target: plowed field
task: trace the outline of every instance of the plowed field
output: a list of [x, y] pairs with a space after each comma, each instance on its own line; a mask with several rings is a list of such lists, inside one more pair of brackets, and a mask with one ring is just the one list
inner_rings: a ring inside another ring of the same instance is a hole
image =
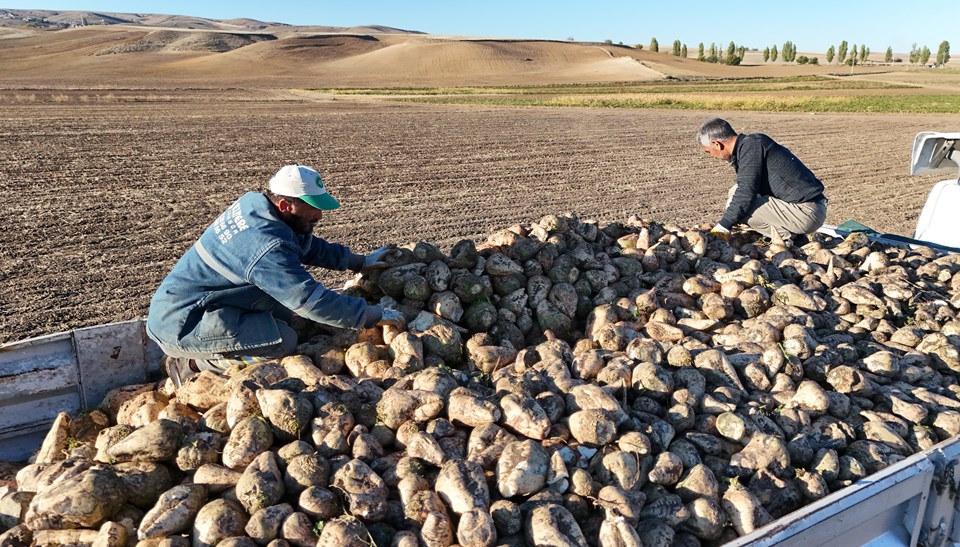
[[[445, 106], [330, 100], [315, 101], [246, 91], [19, 91], [0, 91], [0, 224], [0, 343], [99, 323], [143, 317], [155, 286], [212, 219], [244, 191], [259, 190], [282, 164], [296, 162], [318, 167], [344, 207], [324, 217], [318, 232], [363, 252], [387, 242], [431, 241], [447, 248], [459, 238], [479, 238], [499, 228], [535, 220], [547, 213], [573, 212], [584, 218], [612, 221], [635, 215], [685, 225], [715, 222], [733, 178], [732, 168], [699, 154], [693, 135], [700, 122], [716, 113], [653, 110]], [[829, 224], [853, 218], [880, 230], [910, 235], [928, 190], [940, 177], [908, 177], [911, 144], [918, 130], [958, 131], [960, 116], [760, 114], [723, 113], [740, 132], [766, 132], [790, 148], [824, 180], [830, 200]], [[316, 271], [329, 284], [340, 284], [344, 276]]]

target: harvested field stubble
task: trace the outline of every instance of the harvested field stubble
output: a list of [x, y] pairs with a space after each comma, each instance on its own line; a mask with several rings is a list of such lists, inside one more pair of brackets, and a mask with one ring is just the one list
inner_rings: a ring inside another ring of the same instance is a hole
[[[0, 212], [0, 299], [0, 343], [110, 321], [141, 318], [159, 281], [211, 220], [244, 191], [261, 188], [280, 164], [299, 162], [318, 167], [346, 207], [326, 216], [318, 232], [363, 252], [386, 242], [429, 240], [444, 248], [454, 241], [550, 213], [569, 211], [597, 220], [621, 220], [633, 214], [665, 221], [700, 223], [717, 219], [733, 175], [729, 167], [699, 156], [692, 134], [709, 114], [693, 112], [409, 105], [292, 99], [282, 93], [235, 90], [88, 90], [0, 90], [0, 195], [7, 204]], [[824, 180], [831, 200], [828, 223], [854, 218], [881, 230], [910, 234], [933, 177], [907, 178], [910, 145], [919, 130], [957, 130], [960, 116], [881, 116], [732, 113], [727, 116], [738, 130], [767, 132], [791, 148]], [[317, 271], [327, 283], [338, 284], [344, 277]]]
[[877, 246], [858, 233], [843, 240], [819, 236], [801, 248], [738, 233], [726, 241], [714, 240], [707, 225], [687, 228], [636, 219], [608, 224], [549, 214], [538, 221], [498, 231], [479, 241], [459, 240], [448, 253], [425, 241], [394, 250], [385, 258], [390, 267], [356, 279], [346, 291], [402, 310], [408, 321], [405, 328], [388, 327], [320, 334], [281, 360], [218, 374], [200, 372], [175, 392], [171, 381], [115, 389], [98, 409], [73, 421], [61, 413], [35, 460], [17, 474], [17, 492], [0, 492], [3, 505], [24, 516], [0, 540], [17, 545], [81, 542], [124, 546], [126, 538], [174, 544], [220, 544], [361, 545], [563, 545], [722, 545], [960, 432], [960, 256]]

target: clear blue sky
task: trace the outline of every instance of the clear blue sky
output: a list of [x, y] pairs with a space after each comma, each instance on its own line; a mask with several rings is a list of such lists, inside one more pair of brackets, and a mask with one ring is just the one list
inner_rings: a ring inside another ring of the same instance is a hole
[[935, 53], [942, 40], [949, 40], [955, 54], [960, 54], [960, 30], [957, 0], [918, 3], [886, 0], [851, 2], [840, 0], [687, 1], [603, 0], [577, 2], [564, 0], [410, 0], [267, 1], [261, 0], [204, 1], [160, 0], [132, 1], [110, 0], [38, 0], [42, 3], [0, 0], [0, 8], [177, 14], [219, 19], [246, 17], [271, 22], [308, 25], [350, 26], [376, 24], [436, 34], [575, 40], [649, 44], [651, 37], [656, 37], [662, 48], [679, 39], [693, 49], [700, 42], [726, 45], [731, 40], [742, 46], [761, 48], [791, 39], [800, 51], [823, 51], [845, 39], [851, 44], [865, 44], [875, 53], [892, 46], [896, 52], [908, 52], [913, 44], [926, 45]]

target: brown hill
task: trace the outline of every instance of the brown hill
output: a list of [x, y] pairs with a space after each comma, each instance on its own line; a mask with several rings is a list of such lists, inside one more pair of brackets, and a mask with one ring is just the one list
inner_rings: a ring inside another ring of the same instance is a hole
[[83, 26], [131, 25], [168, 28], [237, 31], [281, 31], [285, 29], [298, 28], [313, 32], [382, 33], [406, 33], [423, 34], [417, 31], [411, 31], [380, 25], [373, 25], [360, 27], [311, 26], [297, 27], [283, 23], [262, 21], [246, 18], [238, 18], [223, 20], [181, 15], [71, 11], [8, 9], [0, 8], [0, 27], [9, 27], [59, 29]]
[[[139, 87], [147, 84], [160, 87], [202, 87], [245, 86], [275, 88], [295, 87], [520, 85], [657, 80], [667, 78], [761, 77], [837, 72], [837, 66], [805, 66], [759, 63], [735, 67], [704, 63], [676, 56], [608, 44], [529, 40], [479, 39], [425, 35], [381, 27], [362, 27], [372, 32], [329, 32], [327, 27], [299, 27], [236, 19], [217, 23], [251, 31], [178, 27], [192, 18], [137, 15], [138, 24], [115, 24], [48, 30], [0, 27], [0, 69], [5, 87], [58, 86]], [[260, 25], [269, 30], [251, 30]]]

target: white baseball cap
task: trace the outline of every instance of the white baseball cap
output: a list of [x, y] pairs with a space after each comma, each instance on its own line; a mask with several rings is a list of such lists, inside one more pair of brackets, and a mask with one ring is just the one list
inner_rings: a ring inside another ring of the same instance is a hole
[[320, 210], [333, 210], [340, 207], [340, 203], [327, 192], [323, 179], [317, 171], [309, 167], [297, 165], [285, 165], [269, 180], [269, 190], [275, 194], [283, 196], [295, 197]]

